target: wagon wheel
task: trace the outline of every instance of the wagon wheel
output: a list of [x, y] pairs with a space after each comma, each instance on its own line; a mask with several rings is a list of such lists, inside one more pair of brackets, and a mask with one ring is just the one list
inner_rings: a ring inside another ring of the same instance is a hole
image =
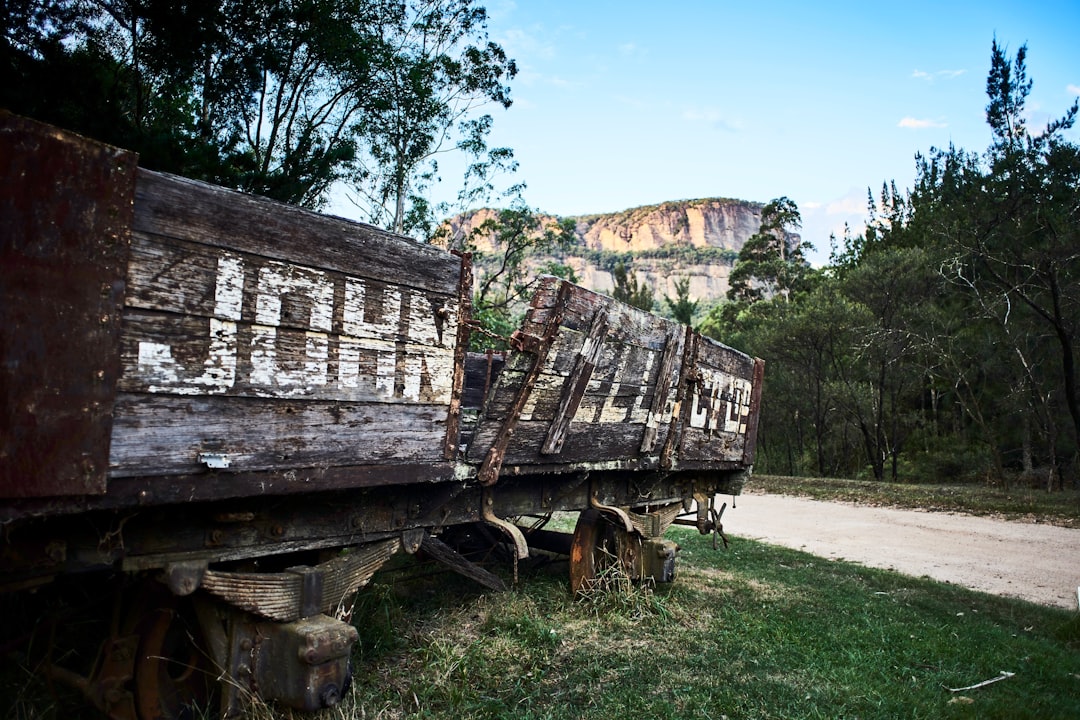
[[641, 543], [639, 538], [631, 534], [620, 524], [614, 522], [596, 509], [591, 508], [580, 513], [572, 539], [570, 559], [570, 572], [571, 590], [576, 595], [597, 587], [601, 583], [605, 573], [617, 565], [626, 577], [636, 580], [640, 563]]
[[134, 673], [134, 694], [139, 720], [189, 720], [199, 717], [198, 712], [211, 706], [215, 679], [188, 599], [157, 591], [150, 591], [136, 604], [128, 618], [130, 631], [139, 637]]

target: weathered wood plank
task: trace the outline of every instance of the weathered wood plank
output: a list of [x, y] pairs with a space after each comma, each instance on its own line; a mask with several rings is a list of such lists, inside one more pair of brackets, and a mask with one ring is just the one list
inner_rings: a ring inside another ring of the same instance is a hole
[[669, 331], [660, 363], [657, 377], [660, 379], [671, 378], [671, 382], [657, 382], [656, 389], [651, 402], [640, 449], [646, 455], [654, 450], [657, 439], [658, 429], [668, 411], [668, 400], [671, 388], [678, 384], [678, 366], [683, 354], [688, 330], [681, 327], [673, 327]]
[[741, 459], [748, 430], [755, 365], [751, 357], [705, 338], [699, 338], [695, 366], [696, 381], [688, 397], [679, 457], [686, 461], [720, 458], [727, 459]]
[[[671, 321], [615, 301], [611, 298], [576, 286], [571, 286], [571, 291], [568, 296], [561, 323], [562, 327], [583, 332], [587, 330], [597, 307], [604, 306], [609, 314], [610, 341], [633, 344], [655, 350], [662, 350]], [[565, 282], [555, 278], [546, 278], [540, 283], [523, 321], [522, 332], [535, 335], [547, 322], [553, 305], [552, 297]]]
[[596, 311], [592, 324], [577, 355], [573, 369], [567, 377], [562, 389], [557, 409], [541, 451], [544, 454], [556, 454], [561, 450], [567, 432], [582, 401], [600, 357], [604, 341], [609, 329], [606, 310], [600, 306]]
[[504, 352], [489, 352], [485, 354], [475, 353], [468, 353], [465, 358], [464, 365], [466, 375], [465, 382], [465, 389], [462, 400], [463, 407], [473, 409], [480, 409], [489, 393], [491, 388], [496, 382], [505, 364], [506, 356]]
[[[620, 382], [594, 377], [587, 386], [577, 409], [575, 422], [593, 423], [612, 422], [629, 422], [645, 426], [655, 390], [655, 385], [629, 379]], [[521, 412], [522, 419], [553, 422], [558, 411], [565, 381], [559, 376], [544, 375], [538, 382], [532, 396]], [[504, 415], [510, 407], [509, 389], [516, 383], [515, 372], [509, 372], [505, 380], [506, 386], [495, 393], [486, 407], [485, 416], [485, 425]]]
[[492, 485], [497, 481], [499, 470], [504, 459], [505, 450], [512, 440], [516, 425], [542, 372], [558, 330], [561, 317], [560, 310], [570, 293], [570, 286], [564, 284], [559, 291], [559, 298], [545, 328], [541, 334], [535, 337], [531, 349], [521, 354], [531, 356], [530, 365], [513, 393], [513, 399], [510, 406], [499, 422], [496, 434], [486, 451], [477, 474], [478, 479], [482, 485]]
[[[631, 309], [608, 299], [572, 286], [549, 359], [526, 404], [519, 408], [521, 423], [505, 453], [506, 463], [535, 464], [569, 462], [596, 464], [649, 457], [658, 452], [665, 468], [714, 462], [729, 468], [742, 460], [748, 428], [754, 364], [749, 356], [697, 335], [674, 323]], [[524, 377], [517, 358], [510, 357], [473, 436], [469, 456], [474, 459], [493, 439], [492, 421], [516, 410], [509, 402]], [[583, 382], [579, 398], [566, 388], [579, 386], [582, 362], [581, 347], [588, 344], [589, 315], [605, 309], [609, 328], [587, 382]], [[545, 279], [530, 312], [531, 321], [551, 322], [552, 292], [563, 284]], [[552, 458], [555, 441], [562, 433], [576, 450]], [[578, 401], [571, 426], [566, 421], [569, 397]], [[542, 440], [537, 435], [536, 423], [551, 423]], [[636, 446], [624, 438], [637, 431]], [[682, 382], [683, 373], [690, 373], [686, 383]]]
[[445, 251], [365, 225], [186, 179], [140, 169], [136, 189], [134, 230], [225, 248], [286, 262], [300, 264], [390, 283], [400, 282], [402, 278], [413, 278], [424, 288], [450, 295], [456, 294], [461, 261]]
[[130, 310], [125, 313], [120, 355], [124, 370], [118, 388], [127, 392], [291, 398], [398, 403], [449, 404], [452, 394], [454, 354], [450, 348], [422, 344], [303, 331], [241, 323], [211, 323], [205, 318], [165, 313]]
[[190, 397], [120, 394], [117, 398], [110, 466], [111, 477], [191, 473], [202, 470], [199, 453], [222, 453], [228, 457], [232, 472], [294, 468], [428, 462], [441, 461], [446, 418], [446, 406], [402, 405], [273, 400], [221, 397]]
[[[626, 423], [591, 424], [579, 431], [572, 427], [558, 456], [544, 455], [540, 451], [548, 430], [549, 423], [535, 420], [521, 420], [515, 429], [515, 442], [507, 446], [503, 465], [538, 465], [565, 464], [590, 465], [601, 468], [610, 463], [623, 460], [645, 459], [639, 449], [642, 425]], [[655, 454], [650, 456], [655, 466], [658, 460]], [[661, 438], [665, 437], [667, 430], [661, 430]]]
[[236, 251], [134, 233], [127, 279], [126, 306], [228, 320], [247, 320], [278, 327], [319, 330], [392, 340], [410, 338], [416, 341], [452, 345], [454, 328], [444, 328], [445, 312], [458, 312], [458, 293], [451, 294], [421, 286], [414, 277], [404, 276], [385, 283], [305, 264], [286, 263]]
[[352, 401], [360, 399], [449, 404], [452, 398], [454, 353], [458, 332], [459, 298], [398, 284], [383, 283], [181, 241], [166, 242], [137, 233], [128, 274], [130, 308], [125, 317], [122, 388], [131, 392], [307, 397]]

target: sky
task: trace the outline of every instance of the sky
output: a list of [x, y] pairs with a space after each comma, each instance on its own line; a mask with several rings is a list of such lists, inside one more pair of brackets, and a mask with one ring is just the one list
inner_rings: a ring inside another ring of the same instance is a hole
[[[515, 179], [526, 183], [525, 200], [532, 207], [561, 216], [610, 212], [672, 200], [727, 197], [764, 203], [786, 195], [798, 205], [803, 218], [802, 237], [818, 248], [810, 257], [819, 264], [828, 258], [829, 233], [842, 234], [845, 221], [858, 233], [866, 221], [868, 187], [877, 197], [884, 182], [894, 182], [902, 192], [914, 183], [916, 154], [952, 144], [969, 151], [985, 151], [992, 138], [985, 122], [986, 80], [994, 37], [1012, 55], [1026, 43], [1028, 76], [1035, 82], [1027, 103], [1033, 130], [1064, 114], [1080, 92], [1080, 0], [891, 2], [885, 3], [786, 0], [692, 1], [489, 0], [489, 35], [515, 59], [520, 72], [511, 83], [513, 104], [507, 111], [493, 106], [492, 146], [511, 146], [520, 165]], [[445, 179], [435, 199], [451, 198], [459, 185]], [[443, 161], [443, 178], [451, 177], [454, 164]], [[1068, 137], [1080, 142], [1080, 131], [1073, 129]]]

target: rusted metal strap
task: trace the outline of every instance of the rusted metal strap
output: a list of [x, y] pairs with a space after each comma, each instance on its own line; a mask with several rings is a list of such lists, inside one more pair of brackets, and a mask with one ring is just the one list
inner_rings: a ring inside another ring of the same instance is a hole
[[696, 365], [697, 353], [700, 338], [688, 325], [685, 329], [685, 339], [679, 383], [668, 433], [661, 455], [660, 465], [663, 470], [671, 469], [674, 464], [676, 451], [682, 435], [682, 429], [689, 415], [681, 412], [682, 405], [690, 393], [691, 387], [698, 382], [698, 374]]
[[579, 407], [601, 354], [609, 326], [606, 308], [600, 305], [596, 311], [592, 322], [577, 356], [574, 367], [564, 383], [557, 411], [548, 431], [541, 453], [550, 455], [561, 452], [571, 423]]
[[655, 390], [652, 403], [648, 414], [640, 448], [642, 454], [650, 453], [654, 450], [657, 438], [659, 426], [664, 413], [670, 392], [671, 378], [676, 369], [675, 364], [682, 355], [685, 345], [687, 335], [683, 326], [674, 326], [668, 332], [656, 381]]
[[470, 338], [472, 279], [471, 254], [465, 253], [458, 253], [461, 259], [458, 300], [458, 324], [454, 354], [454, 365], [450, 405], [447, 418], [447, 426], [443, 454], [445, 460], [453, 460], [457, 455], [459, 440], [462, 398], [465, 374], [465, 360]]
[[493, 485], [497, 481], [506, 450], [520, 415], [526, 404], [544, 367], [549, 352], [562, 320], [573, 286], [568, 283], [563, 282], [560, 288], [556, 304], [544, 327], [543, 335], [539, 337], [516, 332], [512, 338], [512, 342], [515, 348], [533, 355], [532, 363], [523, 380], [491, 447], [485, 456], [478, 473], [478, 481], [485, 486]]

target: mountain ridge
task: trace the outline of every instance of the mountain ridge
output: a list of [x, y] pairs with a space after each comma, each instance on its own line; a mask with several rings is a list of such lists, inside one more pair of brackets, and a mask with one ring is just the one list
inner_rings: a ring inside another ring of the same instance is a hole
[[[764, 203], [726, 198], [714, 197], [667, 201], [614, 212], [564, 216], [574, 222], [577, 243], [567, 250], [533, 255], [528, 260], [529, 266], [538, 267], [554, 261], [572, 268], [580, 285], [609, 295], [614, 288], [613, 269], [621, 261], [638, 280], [652, 288], [658, 304], [667, 296], [675, 297], [675, 281], [688, 279], [691, 299], [699, 300], [702, 308], [724, 299], [729, 286], [728, 278], [736, 256], [747, 239], [759, 230]], [[498, 211], [481, 209], [456, 216], [447, 221], [451, 240], [462, 237]], [[543, 223], [559, 220], [559, 215], [539, 214]], [[477, 249], [490, 252], [494, 248], [481, 240]]]

